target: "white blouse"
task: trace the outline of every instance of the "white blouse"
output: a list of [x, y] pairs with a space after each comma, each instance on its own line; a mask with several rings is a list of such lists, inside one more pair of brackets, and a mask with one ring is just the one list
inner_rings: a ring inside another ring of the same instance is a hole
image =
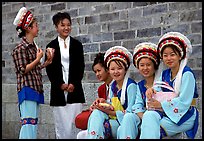
[[[62, 69], [63, 75], [63, 79], [66, 85], [67, 83], [68, 85], [68, 81], [69, 67], [69, 52], [70, 40], [70, 36], [68, 36], [65, 40], [58, 36], [58, 40], [60, 49], [61, 59]], [[66, 48], [65, 46], [66, 43]], [[67, 93], [66, 91], [65, 93]]]

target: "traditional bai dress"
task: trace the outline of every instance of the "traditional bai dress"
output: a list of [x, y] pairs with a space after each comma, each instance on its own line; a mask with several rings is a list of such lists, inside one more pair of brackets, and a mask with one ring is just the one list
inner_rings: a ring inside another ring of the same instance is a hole
[[22, 38], [21, 42], [18, 44], [12, 52], [13, 61], [14, 61], [16, 71], [17, 85], [18, 99], [19, 109], [21, 120], [22, 126], [20, 130], [19, 139], [37, 139], [37, 128], [39, 112], [39, 104], [44, 104], [43, 86], [42, 79], [42, 74], [41, 69], [43, 68], [40, 62], [31, 70], [25, 74], [26, 66], [35, 60], [38, 47], [37, 46], [33, 41], [33, 43], [29, 43], [25, 36], [25, 35], [22, 34], [24, 29], [25, 30], [26, 30], [28, 26], [32, 22], [33, 18], [34, 18], [32, 13], [24, 7], [22, 7], [15, 18], [13, 24], [17, 26], [16, 29], [19, 37]]
[[[131, 54], [125, 47], [119, 46], [114, 46], [106, 51], [104, 58], [104, 61], [108, 67], [110, 62], [113, 60], [119, 60], [124, 63], [127, 70], [126, 74], [125, 74], [123, 82], [122, 89], [118, 90], [116, 81], [115, 81], [111, 84], [111, 88], [109, 91], [110, 104], [115, 105], [116, 117], [112, 117], [101, 111], [97, 109], [94, 110], [89, 118], [88, 125], [88, 134], [87, 138], [92, 139], [116, 138], [117, 136], [117, 130], [119, 126], [123, 121], [123, 118], [126, 114], [131, 113], [133, 104], [134, 104], [136, 97], [137, 87], [137, 83], [129, 77], [129, 71], [128, 69], [130, 65], [132, 59], [132, 55]], [[115, 104], [116, 100], [117, 102], [116, 106]], [[117, 109], [116, 107], [121, 107]]]
[[[96, 138], [100, 139], [109, 138], [116, 138], [117, 134], [117, 130], [119, 126], [122, 122], [126, 122], [128, 121], [123, 121], [123, 117], [127, 114], [131, 112], [132, 108], [133, 105], [136, 98], [137, 84], [135, 81], [130, 78], [129, 77], [127, 83], [126, 87], [126, 91], [125, 95], [126, 99], [124, 104], [122, 105], [125, 110], [126, 110], [126, 113], [124, 113], [121, 111], [116, 111], [116, 119], [112, 119], [105, 113], [99, 110], [95, 109], [92, 113], [89, 118], [88, 125], [88, 138], [91, 139]], [[116, 86], [117, 84], [115, 80], [111, 86], [110, 95], [110, 99], [113, 97], [118, 97], [118, 99], [120, 99], [122, 90], [118, 90]], [[110, 103], [111, 105], [111, 100]]]
[[[144, 113], [146, 109], [146, 98], [145, 91], [146, 93], [146, 88], [145, 86], [146, 82], [145, 80], [141, 80], [138, 84], [137, 93], [135, 103], [132, 108], [132, 113], [129, 113], [124, 116], [123, 121], [118, 131], [118, 139], [134, 139], [138, 138], [141, 121], [142, 120], [138, 117], [137, 113], [141, 112]], [[155, 67], [159, 65], [159, 60], [157, 50], [157, 45], [150, 42], [144, 42], [139, 44], [134, 48], [133, 57], [133, 63], [136, 68], [139, 69], [139, 63], [140, 59], [144, 58], [148, 58], [156, 65]], [[159, 73], [156, 70], [155, 74]]]
[[[160, 40], [158, 46], [158, 51], [161, 57], [161, 51], [164, 46], [171, 44], [179, 50], [181, 54], [181, 59], [179, 70], [175, 78], [171, 81], [171, 70], [167, 69], [162, 72], [160, 79], [161, 80], [167, 83], [175, 89], [175, 91], [178, 95], [178, 97], [165, 101], [161, 102], [162, 109], [166, 114], [162, 117], [154, 111], [146, 111], [143, 116], [141, 128], [141, 134], [140, 139], [158, 139], [164, 136], [172, 136], [178, 133], [185, 132], [189, 138], [194, 138], [196, 134], [198, 127], [198, 117], [199, 113], [195, 105], [192, 105], [193, 99], [198, 97], [196, 85], [196, 80], [194, 75], [191, 69], [186, 66], [188, 57], [192, 51], [192, 47], [190, 42], [183, 34], [176, 32], [169, 32], [164, 35]], [[169, 90], [162, 89], [164, 92]]]

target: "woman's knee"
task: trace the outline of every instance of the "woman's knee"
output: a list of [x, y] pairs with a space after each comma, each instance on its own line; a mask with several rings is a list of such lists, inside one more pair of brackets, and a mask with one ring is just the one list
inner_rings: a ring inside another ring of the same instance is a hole
[[132, 113], [126, 113], [123, 118], [123, 122], [129, 123], [136, 122], [140, 122], [140, 120], [138, 116], [136, 114]]
[[93, 121], [97, 120], [97, 121], [106, 119], [107, 117], [108, 119], [108, 115], [105, 113], [97, 109], [94, 109], [89, 118], [89, 120], [92, 120], [90, 121], [95, 120]]
[[145, 114], [144, 112], [142, 120], [148, 119], [152, 119], [151, 120], [160, 118], [160, 115], [155, 111], [145, 111]]
[[93, 116], [100, 115], [102, 112], [103, 114], [103, 112], [97, 109], [94, 109], [92, 113], [91, 112], [91, 116]]

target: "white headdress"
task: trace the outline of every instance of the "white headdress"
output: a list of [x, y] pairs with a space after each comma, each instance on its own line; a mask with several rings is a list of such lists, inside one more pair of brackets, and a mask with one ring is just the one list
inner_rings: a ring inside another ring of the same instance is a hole
[[157, 53], [157, 45], [153, 43], [148, 42], [144, 42], [139, 44], [134, 48], [133, 57], [133, 63], [136, 68], [138, 68], [138, 61], [143, 57], [147, 57], [153, 60], [156, 64], [157, 66], [159, 63], [159, 57]]
[[[153, 43], [149, 42], [143, 42], [141, 43], [135, 46], [137, 47], [134, 48], [133, 57], [133, 63], [136, 68], [138, 68], [138, 63], [140, 62], [138, 62], [141, 58], [145, 57], [149, 58], [153, 61], [154, 61], [157, 66], [159, 66], [160, 62], [159, 53], [158, 55], [157, 49], [157, 45]], [[155, 77], [154, 81], [158, 80], [160, 75], [162, 71], [163, 70], [158, 68], [155, 73]]]
[[26, 7], [22, 7], [17, 14], [17, 15], [14, 20], [13, 24], [19, 27], [22, 27], [22, 29], [26, 29], [31, 22], [32, 22], [33, 18], [33, 14], [29, 11], [28, 11]]
[[[125, 47], [121, 46], [114, 46], [107, 50], [104, 56], [104, 61], [107, 67], [108, 67], [110, 62], [112, 61], [110, 60], [120, 60], [125, 63], [127, 68], [129, 68], [129, 67], [132, 62], [132, 55]], [[129, 69], [128, 69], [125, 75], [125, 77], [123, 83], [122, 89], [121, 96], [120, 100], [122, 105], [124, 104], [125, 100], [125, 95], [126, 87], [129, 75], [130, 75]]]

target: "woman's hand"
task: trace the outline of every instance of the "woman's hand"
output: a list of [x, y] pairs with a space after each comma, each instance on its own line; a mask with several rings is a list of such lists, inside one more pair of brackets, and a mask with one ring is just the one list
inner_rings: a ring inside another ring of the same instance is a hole
[[40, 62], [40, 60], [43, 56], [43, 51], [40, 47], [39, 49], [38, 47], [36, 55], [36, 59]]
[[67, 91], [68, 87], [68, 84], [62, 84], [61, 86], [61, 90], [66, 91]]
[[145, 93], [148, 100], [148, 101], [152, 99], [152, 95], [155, 94], [156, 94], [156, 90], [153, 89], [153, 88], [149, 88], [145, 91], [147, 92]]
[[103, 103], [107, 101], [103, 98], [97, 98], [92, 104], [89, 109], [92, 111], [93, 110], [97, 107], [95, 106], [99, 104], [99, 103]]
[[160, 102], [155, 99], [152, 98], [151, 100], [147, 101], [148, 108], [153, 109], [160, 110], [158, 111], [163, 111], [162, 107]]
[[73, 92], [75, 87], [74, 86], [73, 84], [68, 84], [67, 92], [68, 91], [69, 92]]
[[[98, 105], [97, 104], [95, 108], [109, 115], [112, 115], [112, 111], [114, 111], [114, 107], [111, 105], [109, 103], [107, 107], [107, 105], [99, 104]], [[106, 102], [106, 104], [107, 104], [107, 103]]]
[[51, 48], [47, 48], [46, 53], [47, 58], [43, 65], [43, 68], [51, 64], [54, 56], [54, 53], [55, 49]]

